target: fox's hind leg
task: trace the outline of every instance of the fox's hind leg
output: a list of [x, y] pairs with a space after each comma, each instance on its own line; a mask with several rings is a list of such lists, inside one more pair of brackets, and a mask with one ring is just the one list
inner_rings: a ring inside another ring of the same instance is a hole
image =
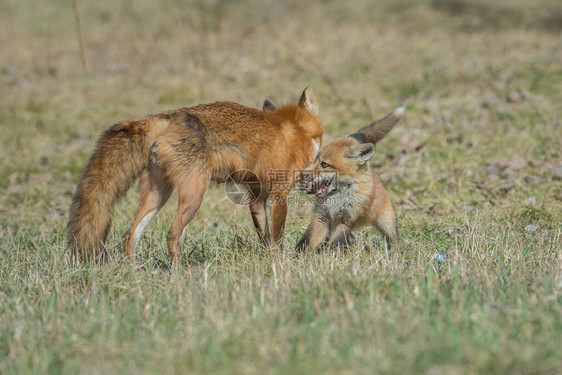
[[150, 166], [148, 170], [143, 171], [140, 177], [139, 189], [140, 195], [139, 206], [135, 218], [124, 239], [124, 246], [126, 257], [134, 257], [135, 251], [139, 240], [145, 228], [156, 215], [158, 212], [167, 201], [173, 189], [164, 177], [160, 168], [155, 166]]
[[399, 245], [397, 228], [395, 214], [393, 210], [386, 214], [380, 215], [377, 219], [374, 224], [380, 231], [383, 235], [385, 240], [385, 246], [387, 251], [392, 248], [399, 249]]
[[193, 169], [185, 175], [180, 172], [173, 181], [173, 185], [177, 187], [178, 202], [178, 206], [176, 214], [169, 231], [167, 235], [167, 244], [170, 257], [175, 265], [179, 260], [179, 255], [181, 236], [186, 225], [192, 220], [199, 209], [207, 191], [210, 179], [209, 173], [205, 173], [203, 168], [199, 169]]

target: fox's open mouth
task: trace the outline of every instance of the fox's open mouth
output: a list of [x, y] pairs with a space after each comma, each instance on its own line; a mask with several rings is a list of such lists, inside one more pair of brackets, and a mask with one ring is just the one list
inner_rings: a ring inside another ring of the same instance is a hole
[[308, 182], [305, 189], [307, 194], [323, 194], [327, 192], [329, 187], [330, 187], [332, 181], [330, 180], [325, 180], [320, 183], [316, 183], [312, 181]]

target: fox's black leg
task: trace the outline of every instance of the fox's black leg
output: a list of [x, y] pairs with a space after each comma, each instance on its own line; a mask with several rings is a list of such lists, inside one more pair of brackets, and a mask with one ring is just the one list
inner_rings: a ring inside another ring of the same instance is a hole
[[350, 245], [352, 239], [351, 228], [344, 224], [339, 224], [336, 228], [331, 235], [329, 242], [332, 247], [336, 247], [342, 249]]
[[303, 236], [298, 242], [296, 246], [296, 251], [301, 253], [308, 249], [315, 250], [319, 248], [321, 244], [325, 241], [329, 233], [329, 229], [327, 223], [321, 221], [316, 218], [314, 218]]
[[256, 190], [249, 189], [249, 192], [255, 200], [251, 202], [249, 206], [253, 222], [261, 242], [265, 246], [270, 246], [270, 233], [269, 224], [267, 218], [267, 197], [259, 192], [254, 191]]

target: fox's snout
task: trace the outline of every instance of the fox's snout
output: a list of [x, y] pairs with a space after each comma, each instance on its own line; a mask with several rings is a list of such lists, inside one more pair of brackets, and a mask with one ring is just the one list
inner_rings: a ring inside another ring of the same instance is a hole
[[300, 174], [300, 179], [299, 184], [298, 186], [300, 191], [307, 194], [313, 194], [315, 191], [314, 176], [314, 172], [311, 170], [303, 170]]
[[314, 173], [312, 170], [302, 170], [300, 174], [300, 181], [305, 182], [313, 181]]
[[316, 169], [307, 169], [300, 172], [300, 180], [298, 186], [298, 191], [308, 194], [315, 194], [322, 195], [330, 192], [334, 190], [336, 185], [335, 186], [336, 176], [332, 173], [321, 173]]

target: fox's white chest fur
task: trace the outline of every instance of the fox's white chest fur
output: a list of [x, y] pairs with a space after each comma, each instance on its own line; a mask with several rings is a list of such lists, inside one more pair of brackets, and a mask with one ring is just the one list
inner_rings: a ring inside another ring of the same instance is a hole
[[315, 213], [328, 221], [331, 228], [340, 224], [346, 224], [353, 228], [358, 218], [360, 211], [368, 197], [358, 194], [357, 183], [349, 181], [339, 181], [337, 190], [325, 197], [318, 197], [314, 209]]

